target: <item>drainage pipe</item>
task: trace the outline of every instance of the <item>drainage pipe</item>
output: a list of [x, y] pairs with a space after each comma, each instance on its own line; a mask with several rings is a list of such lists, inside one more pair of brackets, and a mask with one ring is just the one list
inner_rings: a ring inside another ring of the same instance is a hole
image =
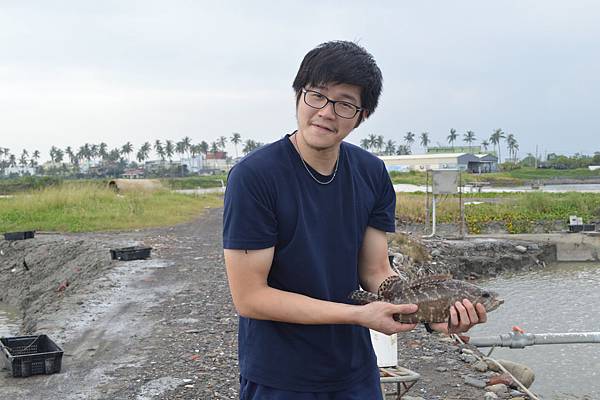
[[600, 332], [555, 333], [545, 333], [539, 334], [512, 332], [511, 333], [485, 337], [470, 337], [467, 343], [477, 347], [503, 347], [516, 348], [520, 349], [529, 346], [545, 344], [565, 344], [588, 343], [600, 343]]

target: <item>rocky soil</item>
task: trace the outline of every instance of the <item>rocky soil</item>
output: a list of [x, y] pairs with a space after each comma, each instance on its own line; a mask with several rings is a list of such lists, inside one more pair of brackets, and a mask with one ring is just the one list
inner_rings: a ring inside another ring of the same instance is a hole
[[[20, 307], [24, 313], [21, 334], [46, 333], [65, 349], [61, 374], [39, 375], [23, 379], [10, 377], [7, 370], [0, 371], [0, 399], [22, 400], [39, 399], [230, 399], [238, 398], [237, 317], [228, 290], [221, 248], [221, 226], [222, 210], [211, 210], [198, 220], [178, 226], [122, 233], [104, 233], [61, 235], [39, 234], [33, 239], [16, 242], [0, 241], [0, 300]], [[551, 251], [533, 244], [492, 241], [452, 241], [434, 240], [423, 242], [406, 235], [391, 239], [391, 248], [397, 268], [417, 274], [428, 272], [450, 272], [460, 278], [473, 278], [497, 274], [509, 269], [542, 268]], [[430, 399], [474, 399], [493, 398], [483, 387], [493, 373], [485, 370], [463, 346], [437, 334], [428, 334], [420, 328], [399, 337], [399, 364], [419, 373], [422, 377], [407, 395], [413, 398]], [[109, 249], [138, 244], [153, 246], [151, 259], [125, 262], [110, 260]], [[498, 391], [499, 398], [520, 398], [519, 393], [508, 388]]]

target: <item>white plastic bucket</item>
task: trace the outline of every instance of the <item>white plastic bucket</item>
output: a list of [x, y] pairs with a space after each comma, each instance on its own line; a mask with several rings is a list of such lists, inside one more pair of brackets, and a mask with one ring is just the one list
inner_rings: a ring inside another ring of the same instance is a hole
[[398, 364], [398, 354], [397, 333], [389, 336], [376, 331], [370, 330], [371, 338], [375, 353], [377, 357], [377, 361], [378, 367], [396, 367]]

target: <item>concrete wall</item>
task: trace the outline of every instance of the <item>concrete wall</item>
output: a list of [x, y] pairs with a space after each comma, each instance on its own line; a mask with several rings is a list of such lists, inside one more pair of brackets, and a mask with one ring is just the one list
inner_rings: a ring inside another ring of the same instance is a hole
[[502, 238], [509, 238], [530, 241], [538, 243], [548, 243], [556, 246], [556, 257], [557, 261], [600, 261], [600, 234], [588, 233], [554, 233], [552, 234], [507, 234], [485, 235], [485, 237]]

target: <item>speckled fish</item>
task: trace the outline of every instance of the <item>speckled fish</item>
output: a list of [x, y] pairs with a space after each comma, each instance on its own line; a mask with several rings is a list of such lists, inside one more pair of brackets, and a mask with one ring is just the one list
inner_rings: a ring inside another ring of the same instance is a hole
[[398, 276], [388, 277], [380, 286], [377, 294], [361, 290], [352, 292], [349, 298], [358, 304], [365, 304], [377, 301], [381, 301], [396, 304], [417, 304], [419, 307], [417, 312], [412, 314], [395, 314], [393, 318], [402, 323], [414, 323], [423, 322], [428, 323], [445, 322], [449, 320], [451, 306], [464, 299], [470, 300], [473, 304], [480, 303], [484, 306], [487, 312], [495, 310], [504, 302], [495, 292], [483, 289], [471, 283], [453, 279], [448, 275], [432, 275], [405, 282]]

